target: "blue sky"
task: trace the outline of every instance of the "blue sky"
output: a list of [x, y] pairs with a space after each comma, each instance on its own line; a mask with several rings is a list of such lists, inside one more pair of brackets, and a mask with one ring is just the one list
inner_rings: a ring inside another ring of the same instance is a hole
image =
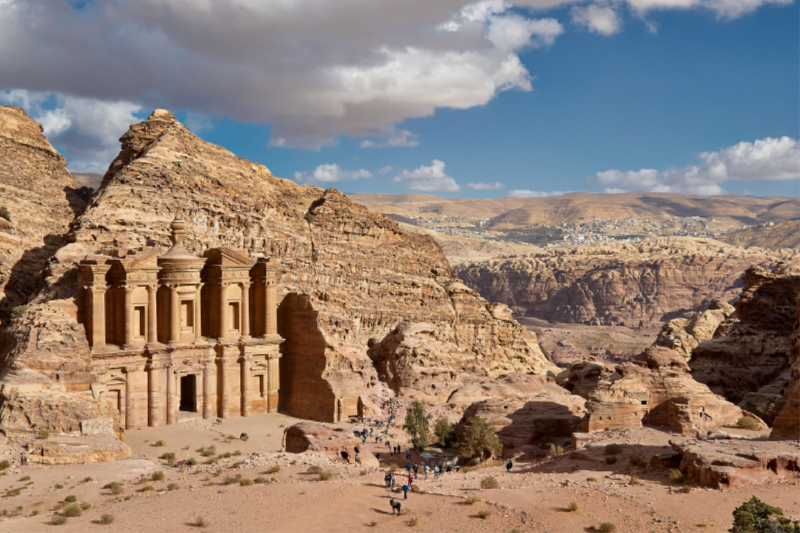
[[[201, 137], [270, 168], [275, 175], [350, 192], [422, 192], [453, 197], [497, 197], [571, 191], [613, 192], [635, 190], [796, 196], [800, 191], [800, 37], [798, 3], [758, 4], [748, 13], [731, 12], [724, 0], [675, 9], [631, 3], [574, 4], [570, 2], [548, 9], [524, 3], [512, 5], [494, 0], [489, 16], [464, 15], [471, 4], [459, 4], [403, 25], [401, 9], [386, 0], [385, 15], [399, 19], [397, 35], [359, 37], [332, 35], [331, 45], [290, 45], [307, 31], [312, 42], [316, 27], [304, 17], [292, 19], [297, 37], [281, 43], [264, 42], [266, 61], [224, 36], [191, 41], [185, 28], [165, 23], [158, 31], [187, 78], [197, 76], [190, 90], [173, 80], [113, 84], [104, 79], [93, 87], [15, 68], [0, 53], [0, 79], [10, 80], [0, 91], [6, 102], [21, 105], [44, 123], [55, 146], [66, 155], [73, 170], [103, 171], [118, 150], [116, 139], [131, 120], [144, 118], [153, 107], [168, 107]], [[448, 43], [450, 58], [434, 61], [443, 42], [415, 35], [414, 27], [435, 24], [438, 32], [449, 19], [463, 42]], [[290, 82], [312, 85], [334, 65], [341, 66], [338, 87], [321, 84], [297, 103]], [[426, 49], [427, 57], [373, 64], [362, 56], [391, 50]], [[388, 79], [410, 79], [395, 91], [382, 89], [375, 70], [400, 63]], [[125, 27], [147, 32], [146, 21], [164, 11], [129, 12]], [[496, 81], [502, 53], [519, 58], [509, 78]], [[192, 56], [224, 58], [224, 67], [205, 73]], [[344, 101], [356, 110], [332, 121], [324, 114]], [[579, 17], [590, 6], [613, 18], [611, 29], [595, 16]], [[239, 63], [263, 74], [261, 81], [230, 66]], [[76, 71], [92, 73], [93, 65], [75, 57]], [[447, 67], [477, 53], [484, 54], [477, 63]], [[96, 4], [83, 2], [80, 17], [91, 17]], [[487, 92], [481, 68], [490, 74], [496, 85]], [[417, 71], [419, 63], [436, 74], [427, 78]], [[102, 70], [107, 58], [98, 55], [95, 68]], [[285, 86], [271, 79], [279, 73], [287, 78]], [[525, 27], [525, 43], [514, 36]], [[212, 78], [225, 68], [223, 83]], [[319, 110], [311, 103], [331, 99]]]

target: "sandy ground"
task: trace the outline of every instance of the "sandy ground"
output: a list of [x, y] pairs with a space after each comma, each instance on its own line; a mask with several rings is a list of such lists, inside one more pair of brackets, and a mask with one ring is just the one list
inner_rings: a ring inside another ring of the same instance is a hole
[[[621, 442], [625, 448], [616, 465], [574, 460], [566, 456], [534, 465], [518, 463], [510, 474], [498, 465], [416, 482], [422, 493], [411, 493], [403, 505], [408, 514], [391, 516], [390, 498], [403, 498], [384, 489], [382, 468], [365, 469], [324, 457], [279, 453], [283, 428], [295, 420], [282, 414], [224, 420], [222, 424], [196, 420], [162, 428], [150, 428], [129, 432], [126, 439], [137, 456], [113, 463], [53, 467], [23, 466], [0, 476], [0, 491], [27, 486], [20, 495], [0, 497], [0, 532], [77, 531], [232, 531], [321, 532], [402, 531], [505, 532], [570, 533], [588, 531], [589, 526], [612, 521], [620, 533], [725, 532], [730, 527], [732, 510], [753, 495], [784, 509], [788, 516], [800, 517], [800, 477], [780, 485], [724, 491], [695, 488], [687, 494], [670, 485], [666, 472], [632, 467], [627, 459], [634, 453], [643, 457], [666, 450], [670, 434], [648, 429], [622, 433], [610, 432], [597, 446], [610, 442]], [[92, 508], [58, 526], [49, 524], [57, 504], [71, 494]], [[157, 458], [165, 452], [174, 452], [178, 459], [194, 457], [201, 463], [182, 472]], [[213, 445], [232, 456], [207, 465], [196, 449]], [[316, 464], [336, 472], [333, 480], [321, 481], [307, 470]], [[245, 479], [266, 478], [267, 484], [225, 484], [225, 479], [239, 474]], [[124, 493], [116, 496], [102, 487], [113, 480], [125, 483]], [[166, 480], [137, 483], [138, 477], [157, 471], [164, 472]], [[500, 489], [482, 490], [480, 481], [491, 474], [499, 481]], [[98, 523], [102, 514], [114, 514], [114, 522], [108, 526]], [[630, 486], [630, 474], [638, 474], [643, 484]], [[208, 523], [204, 529], [193, 525], [199, 515]], [[227, 439], [247, 431], [250, 440]], [[469, 495], [482, 499], [471, 506], [464, 502]], [[577, 513], [566, 510], [572, 500], [579, 504]], [[368, 444], [368, 449], [384, 451], [382, 445]], [[480, 518], [479, 511], [491, 511], [487, 519]], [[267, 472], [278, 464], [281, 472]], [[141, 492], [149, 484], [154, 491]], [[165, 446], [153, 446], [161, 439]], [[179, 488], [167, 490], [169, 483]]]

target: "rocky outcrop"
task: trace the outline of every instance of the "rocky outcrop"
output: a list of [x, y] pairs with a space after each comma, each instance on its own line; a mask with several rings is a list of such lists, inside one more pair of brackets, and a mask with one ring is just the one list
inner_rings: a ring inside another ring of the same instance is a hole
[[558, 437], [569, 437], [577, 428], [586, 412], [584, 408], [585, 399], [572, 394], [550, 382], [542, 385], [537, 393], [522, 397], [500, 398], [491, 398], [473, 404], [468, 407], [459, 423], [461, 427], [469, 417], [479, 417], [487, 421], [494, 429], [503, 445], [503, 458], [514, 457], [540, 451], [539, 445]]
[[127, 458], [132, 456], [131, 449], [112, 435], [94, 435], [79, 437], [63, 435], [57, 435], [44, 440], [34, 440], [27, 443], [27, 454], [24, 459], [30, 463], [46, 465], [57, 465], [80, 464], [113, 461]]
[[378, 459], [363, 447], [362, 442], [358, 439], [348, 430], [341, 428], [332, 428], [316, 423], [302, 422], [285, 429], [282, 448], [284, 452], [293, 453], [314, 453], [343, 459], [349, 463], [354, 463], [358, 454], [360, 463], [365, 466], [378, 466]]
[[718, 300], [713, 300], [706, 311], [693, 315], [689, 318], [679, 318], [671, 320], [663, 326], [654, 345], [669, 348], [682, 356], [688, 361], [695, 347], [700, 343], [711, 339], [721, 323], [735, 312], [734, 306]]
[[[783, 262], [771, 270], [755, 267], [747, 269], [744, 278], [744, 288], [740, 298], [735, 304], [736, 312], [720, 324], [712, 339], [702, 342], [693, 350], [690, 365], [695, 379], [708, 385], [712, 391], [725, 396], [728, 400], [737, 403], [745, 401], [748, 393], [770, 394], [773, 400], [781, 400], [788, 378], [787, 371], [791, 363], [792, 336], [796, 321], [798, 295], [800, 291], [800, 265]], [[773, 392], [761, 389], [777, 379], [783, 381], [785, 385], [773, 387]]]
[[0, 197], [0, 209], [7, 209], [9, 221], [0, 217], [0, 326], [7, 326], [13, 308], [25, 304], [34, 291], [38, 275], [61, 244], [62, 239], [75, 215], [83, 210], [86, 202], [77, 195], [75, 182], [66, 168], [66, 161], [49, 143], [44, 136], [42, 126], [31, 118], [20, 108], [11, 106], [0, 106]]
[[791, 366], [789, 370], [789, 377], [790, 381], [786, 388], [783, 400], [783, 406], [774, 421], [770, 438], [774, 440], [800, 440], [800, 293], [795, 298], [796, 307], [794, 328], [790, 338], [790, 347], [789, 358], [791, 362]]
[[[333, 188], [325, 191], [274, 177], [266, 167], [239, 158], [194, 136], [167, 111], [156, 110], [145, 122], [133, 125], [121, 139], [122, 149], [84, 213], [77, 219], [46, 273], [43, 290], [28, 312], [32, 317], [16, 329], [3, 357], [7, 368], [29, 368], [41, 347], [32, 340], [43, 334], [32, 325], [40, 313], [44, 292], [59, 287], [58, 298], [69, 301], [77, 295], [76, 262], [87, 255], [111, 248], [128, 249], [157, 245], [169, 246], [169, 224], [176, 218], [187, 220], [185, 247], [197, 255], [210, 248], [226, 246], [268, 256], [278, 263], [283, 274], [278, 285], [282, 301], [278, 310], [278, 331], [284, 339], [280, 366], [281, 410], [295, 416], [330, 421], [373, 412], [372, 393], [383, 387], [372, 359], [367, 356], [368, 345], [380, 345], [384, 361], [410, 361], [397, 364], [404, 376], [395, 382], [408, 393], [427, 391], [427, 362], [408, 355], [407, 344], [395, 342], [399, 354], [391, 353], [392, 338], [412, 330], [425, 336], [432, 350], [426, 352], [453, 375], [475, 371], [491, 378], [511, 371], [544, 372], [551, 367], [532, 336], [506, 313], [457, 281], [438, 245], [429, 237], [405, 233], [394, 222], [352, 202]], [[55, 355], [80, 374], [86, 354], [76, 347], [85, 340], [75, 313], [67, 311], [65, 303], [58, 327], [77, 336]], [[50, 379], [66, 375], [65, 369], [41, 369]]]
[[754, 442], [746, 440], [733, 439], [731, 440], [683, 440], [670, 443], [672, 447], [681, 457], [680, 470], [701, 485], [721, 489], [728, 489], [776, 483], [785, 478], [792, 478], [800, 474], [800, 444], [785, 442]]
[[767, 426], [756, 417], [717, 396], [704, 385], [695, 381], [689, 373], [685, 360], [674, 351], [661, 347], [651, 347], [633, 361], [618, 365], [605, 364], [594, 361], [586, 361], [574, 364], [558, 377], [558, 382], [568, 390], [585, 398], [587, 414], [581, 423], [580, 430], [589, 432], [608, 429], [627, 428], [638, 428], [645, 424], [653, 426], [663, 426], [686, 435], [697, 435], [719, 426], [736, 424], [742, 416], [753, 417], [764, 430]]
[[740, 292], [742, 271], [754, 265], [769, 266], [797, 256], [792, 250], [770, 251], [754, 248], [747, 250], [711, 239], [698, 239], [686, 237], [644, 239], [641, 243], [603, 243], [551, 250], [457, 266], [455, 270], [467, 285], [478, 290], [483, 297], [506, 304], [516, 313], [553, 322], [558, 322], [649, 327], [671, 319], [703, 311], [715, 300], [731, 302]]

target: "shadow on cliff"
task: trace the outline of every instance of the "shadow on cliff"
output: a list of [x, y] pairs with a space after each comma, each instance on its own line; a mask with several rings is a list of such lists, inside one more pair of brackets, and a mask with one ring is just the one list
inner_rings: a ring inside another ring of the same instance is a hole
[[50, 234], [44, 237], [45, 246], [37, 247], [26, 250], [11, 269], [9, 277], [5, 287], [6, 291], [0, 302], [0, 327], [4, 328], [9, 325], [11, 312], [14, 307], [26, 304], [37, 288], [37, 280], [46, 265], [49, 258], [58, 248], [61, 243], [61, 235]]
[[498, 432], [498, 436], [504, 444], [504, 458], [516, 455], [515, 450], [522, 446], [529, 445], [544, 445], [555, 439], [564, 438], [568, 439], [574, 431], [576, 431], [582, 417], [571, 412], [567, 406], [556, 402], [544, 401], [531, 401], [526, 403], [519, 409], [504, 416], [513, 422], [506, 426]]

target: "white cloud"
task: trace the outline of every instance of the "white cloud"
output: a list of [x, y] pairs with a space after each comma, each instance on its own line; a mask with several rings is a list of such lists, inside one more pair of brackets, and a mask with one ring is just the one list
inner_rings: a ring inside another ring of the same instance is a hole
[[725, 192], [721, 185], [726, 181], [733, 180], [756, 181], [790, 180], [800, 178], [800, 142], [788, 137], [767, 138], [753, 142], [743, 142], [716, 152], [705, 152], [700, 154], [702, 164], [659, 171], [652, 169], [644, 169], [637, 171], [627, 171], [611, 170], [598, 173], [587, 180], [587, 185], [594, 187], [603, 187], [605, 192], [617, 193], [634, 191], [655, 192], [675, 192], [704, 195], [721, 194]]
[[388, 165], [381, 168], [376, 172], [379, 174], [385, 174], [391, 172], [393, 169], [393, 167]]
[[[64, 150], [69, 162], [68, 166], [72, 171], [104, 173], [119, 151], [119, 138], [131, 124], [141, 121], [135, 114], [141, 110], [141, 106], [127, 101], [104, 101], [59, 94], [15, 90], [0, 92], [0, 102], [21, 106], [33, 118], [42, 124], [44, 132], [51, 144]], [[43, 107], [50, 101], [54, 104], [52, 109]]]
[[383, 135], [385, 140], [377, 142], [370, 140], [365, 140], [360, 143], [360, 147], [365, 148], [405, 147], [414, 147], [419, 145], [418, 135], [406, 130], [397, 130], [394, 126], [384, 127], [385, 131]]
[[520, 190], [516, 189], [508, 192], [507, 197], [524, 198], [533, 198], [555, 196], [566, 194], [568, 193], [561, 191], [545, 192], [539, 192], [531, 190]]
[[326, 184], [342, 181], [348, 181], [372, 178], [372, 174], [368, 171], [363, 169], [352, 171], [342, 169], [336, 164], [324, 164], [317, 166], [312, 172], [295, 172], [294, 177], [295, 182], [315, 185]]
[[493, 16], [489, 18], [490, 22], [486, 34], [487, 39], [495, 45], [498, 50], [510, 52], [529, 46], [535, 47], [548, 46], [552, 45], [557, 37], [564, 32], [563, 26], [556, 20], [551, 18], [543, 19], [530, 19], [514, 14], [499, 16]]
[[445, 163], [438, 160], [433, 160], [430, 166], [423, 165], [412, 171], [405, 170], [400, 174], [394, 177], [392, 181], [396, 183], [400, 183], [404, 189], [416, 191], [443, 191], [452, 192], [459, 191], [460, 187], [453, 178], [444, 173]]
[[[709, 10], [715, 13], [718, 19], [728, 20], [737, 18], [754, 11], [762, 6], [771, 4], [778, 5], [791, 5], [795, 0], [623, 0], [615, 3], [620, 4], [624, 3], [640, 17], [652, 12], [670, 10], [678, 10], [701, 9]], [[569, 4], [577, 4], [579, 0], [510, 0], [513, 5], [521, 7], [526, 7], [538, 10], [545, 10]], [[650, 21], [644, 21], [651, 33], [655, 33], [655, 27]]]
[[610, 7], [594, 5], [584, 6], [574, 6], [570, 11], [572, 22], [577, 25], [584, 26], [600, 35], [609, 36], [621, 31], [622, 22], [617, 12]]
[[496, 190], [506, 188], [501, 182], [487, 183], [482, 182], [474, 183], [471, 182], [467, 184], [467, 188], [475, 190]]

